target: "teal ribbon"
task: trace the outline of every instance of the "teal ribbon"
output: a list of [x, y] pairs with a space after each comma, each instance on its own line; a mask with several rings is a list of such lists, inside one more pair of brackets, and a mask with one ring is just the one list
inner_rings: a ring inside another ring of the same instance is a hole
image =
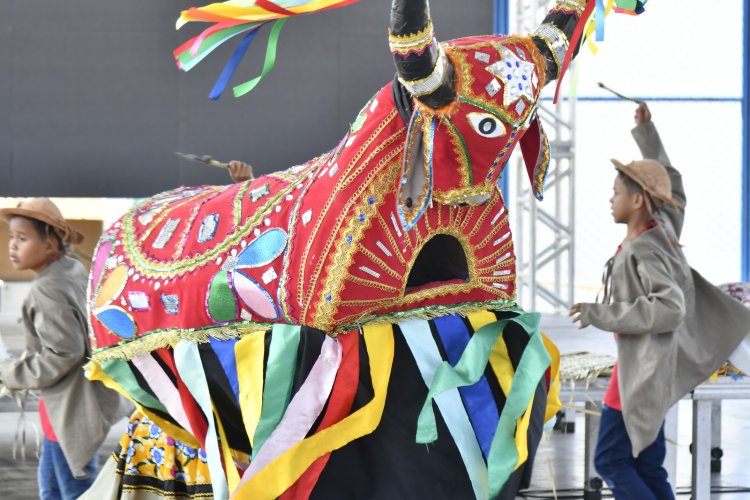
[[299, 344], [301, 327], [287, 324], [275, 324], [273, 327], [264, 383], [261, 414], [253, 441], [252, 459], [256, 456], [258, 452], [280, 421], [290, 401], [292, 384], [297, 362], [297, 352]]
[[[476, 499], [481, 500], [489, 498], [488, 481], [488, 472], [481, 449], [458, 390], [452, 389], [436, 396], [435, 400], [451, 435], [461, 456], [472, 486]], [[442, 360], [440, 352], [431, 332], [428, 321], [420, 320], [410, 320], [399, 324], [400, 329], [415, 360], [426, 386], [430, 386], [434, 379], [434, 375]]]
[[541, 316], [537, 313], [526, 313], [519, 309], [515, 309], [519, 316], [501, 320], [485, 325], [474, 333], [457, 364], [453, 367], [447, 362], [443, 362], [437, 371], [418, 419], [417, 442], [425, 444], [435, 441], [437, 437], [436, 423], [432, 402], [436, 396], [446, 391], [474, 384], [483, 374], [491, 353], [507, 324], [512, 321], [522, 327], [529, 336], [529, 341], [514, 374], [511, 391], [507, 396], [490, 449], [488, 463], [490, 498], [496, 497], [515, 468], [518, 456], [515, 444], [515, 431], [516, 423], [528, 406], [540, 380], [551, 361], [541, 338], [539, 325]]
[[222, 461], [216, 423], [214, 416], [213, 407], [208, 385], [204, 371], [197, 344], [182, 339], [173, 349], [176, 368], [185, 385], [207, 418], [208, 427], [205, 439], [205, 449], [214, 497], [216, 499], [228, 499], [228, 485]]

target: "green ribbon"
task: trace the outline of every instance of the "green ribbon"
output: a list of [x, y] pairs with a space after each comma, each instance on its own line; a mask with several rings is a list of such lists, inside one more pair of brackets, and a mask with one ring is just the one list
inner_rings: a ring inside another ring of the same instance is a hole
[[230, 38], [244, 31], [248, 30], [248, 24], [242, 24], [221, 30], [205, 38], [202, 42], [195, 56], [190, 53], [190, 45], [182, 52], [176, 55], [176, 59], [180, 62], [182, 70], [189, 71], [216, 48]]
[[637, 0], [616, 0], [616, 3], [617, 7], [633, 11], [636, 9], [637, 4]]
[[507, 397], [490, 450], [488, 464], [490, 499], [498, 496], [503, 486], [516, 467], [518, 456], [515, 440], [516, 423], [527, 409], [539, 383], [551, 361], [540, 334], [539, 323], [540, 315], [536, 313], [526, 315], [518, 322], [530, 336], [529, 340], [514, 375], [510, 392]]
[[254, 436], [253, 443], [252, 458], [254, 458], [280, 421], [290, 401], [292, 384], [297, 362], [297, 352], [299, 344], [301, 327], [287, 324], [275, 324], [273, 328], [267, 363], [263, 394], [261, 415]]
[[281, 29], [288, 20], [288, 18], [284, 18], [275, 22], [269, 36], [268, 44], [266, 50], [266, 54], [261, 74], [257, 77], [242, 84], [233, 87], [233, 93], [235, 97], [240, 97], [253, 89], [270, 71], [273, 67], [276, 61], [277, 47]]
[[518, 457], [515, 442], [515, 431], [516, 423], [528, 406], [540, 380], [551, 361], [542, 341], [539, 327], [541, 315], [537, 313], [526, 313], [519, 309], [512, 309], [520, 315], [485, 325], [474, 333], [457, 364], [453, 368], [446, 360], [441, 364], [437, 371], [418, 419], [416, 442], [424, 444], [435, 441], [438, 437], [434, 412], [432, 404], [434, 398], [445, 391], [474, 384], [480, 379], [489, 360], [491, 353], [508, 323], [513, 321], [523, 328], [529, 336], [529, 340], [514, 375], [510, 392], [507, 396], [490, 449], [488, 463], [490, 498], [496, 497], [515, 468]]
[[157, 399], [141, 387], [127, 362], [119, 359], [110, 359], [101, 363], [102, 368], [106, 374], [120, 385], [123, 389], [134, 401], [147, 408], [158, 410], [164, 413], [169, 413], [165, 406]]

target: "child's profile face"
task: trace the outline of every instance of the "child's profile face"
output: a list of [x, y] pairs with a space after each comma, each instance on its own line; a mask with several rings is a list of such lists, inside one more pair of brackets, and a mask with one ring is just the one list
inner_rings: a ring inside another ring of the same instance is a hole
[[618, 174], [615, 178], [613, 189], [613, 195], [610, 199], [612, 214], [615, 223], [622, 223], [627, 224], [633, 213], [638, 209], [635, 205], [635, 198], [638, 194], [630, 194], [627, 187], [621, 177]]
[[18, 270], [30, 270], [38, 273], [45, 268], [56, 254], [54, 245], [50, 237], [43, 237], [29, 220], [23, 217], [13, 217], [9, 223], [9, 239], [8, 246], [10, 261], [14, 268]]

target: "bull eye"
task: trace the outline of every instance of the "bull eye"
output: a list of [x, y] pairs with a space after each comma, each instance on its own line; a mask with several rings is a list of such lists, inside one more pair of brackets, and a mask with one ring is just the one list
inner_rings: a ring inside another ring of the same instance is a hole
[[468, 119], [473, 129], [479, 134], [484, 137], [491, 138], [499, 137], [505, 135], [506, 131], [505, 126], [498, 118], [491, 114], [487, 113], [468, 113]]

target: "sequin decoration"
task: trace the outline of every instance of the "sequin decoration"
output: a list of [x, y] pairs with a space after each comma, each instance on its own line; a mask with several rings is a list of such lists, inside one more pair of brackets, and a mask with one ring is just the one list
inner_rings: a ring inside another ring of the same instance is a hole
[[197, 239], [199, 243], [203, 243], [211, 240], [214, 236], [218, 225], [219, 217], [219, 213], [213, 213], [206, 216], [201, 223], [199, 230]]
[[490, 97], [494, 97], [501, 89], [502, 88], [500, 83], [494, 78], [492, 78], [492, 80], [486, 85], [485, 89], [488, 94]]
[[137, 216], [138, 221], [141, 225], [145, 225], [150, 224], [153, 219], [154, 215], [159, 212], [159, 208], [153, 208]]
[[273, 268], [269, 268], [263, 273], [262, 277], [263, 283], [267, 285], [278, 277], [277, 274]]
[[502, 49], [502, 60], [489, 65], [486, 69], [491, 73], [499, 78], [504, 86], [503, 104], [507, 107], [522, 97], [526, 98], [529, 102], [533, 102], [532, 76], [534, 75], [534, 64], [530, 62], [522, 60], [513, 52], [504, 47]]
[[178, 314], [179, 310], [179, 296], [175, 295], [167, 294], [161, 294], [160, 299], [166, 313], [172, 315]]
[[169, 241], [173, 235], [178, 225], [179, 225], [180, 219], [169, 219], [162, 228], [159, 234], [155, 240], [152, 246], [156, 249], [163, 249]]
[[265, 184], [261, 186], [251, 190], [250, 193], [250, 198], [253, 202], [257, 201], [270, 193], [270, 184]]
[[490, 59], [490, 57], [487, 53], [479, 51], [475, 51], [474, 54], [475, 59], [481, 62], [485, 63], [489, 63]]
[[286, 246], [288, 237], [287, 233], [283, 230], [278, 228], [274, 228], [268, 230], [261, 234], [254, 240], [248, 244], [246, 248], [238, 256], [237, 266], [241, 268], [249, 268], [262, 266], [268, 264], [282, 254]]
[[142, 291], [129, 291], [128, 294], [128, 300], [131, 308], [135, 311], [141, 312], [144, 311], [151, 311], [150, 300], [149, 295]]
[[119, 337], [127, 339], [135, 336], [137, 332], [135, 322], [129, 314], [119, 307], [115, 306], [110, 306], [95, 312], [95, 317], [113, 334]]
[[264, 318], [271, 320], [276, 320], [279, 316], [278, 311], [270, 294], [254, 280], [239, 270], [232, 274], [234, 288], [242, 302], [255, 313]]

